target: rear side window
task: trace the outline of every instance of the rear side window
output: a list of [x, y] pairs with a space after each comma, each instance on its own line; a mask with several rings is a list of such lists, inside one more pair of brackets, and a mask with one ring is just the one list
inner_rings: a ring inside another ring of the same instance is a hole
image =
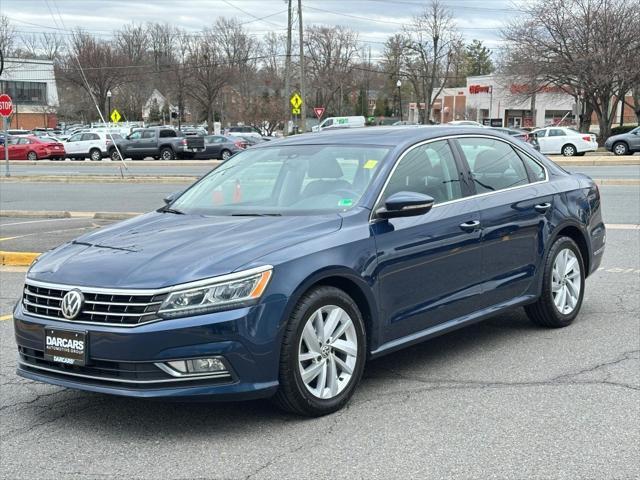
[[542, 181], [546, 179], [546, 174], [544, 168], [538, 163], [526, 155], [522, 154], [521, 157], [523, 161], [529, 170], [532, 175], [533, 181]]
[[391, 195], [403, 191], [422, 193], [431, 196], [438, 203], [454, 200], [462, 197], [458, 170], [451, 150], [447, 141], [437, 141], [414, 148], [403, 157], [392, 175], [382, 197], [383, 201]]
[[550, 137], [555, 136], [566, 136], [566, 134], [563, 130], [557, 129], [552, 129], [549, 131], [549, 135]]
[[459, 138], [458, 141], [467, 160], [477, 193], [484, 193], [507, 189], [529, 183], [527, 172], [522, 160], [509, 144], [495, 139], [485, 138]]
[[142, 134], [142, 138], [145, 139], [155, 138], [155, 133], [153, 130], [149, 130], [147, 131], [143, 131]]
[[159, 136], [160, 138], [164, 138], [175, 137], [177, 136], [176, 132], [173, 130], [161, 130]]

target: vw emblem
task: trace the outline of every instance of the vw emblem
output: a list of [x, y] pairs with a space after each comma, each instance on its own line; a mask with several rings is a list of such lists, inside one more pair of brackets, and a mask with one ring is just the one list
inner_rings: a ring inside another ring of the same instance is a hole
[[84, 297], [82, 293], [78, 290], [70, 290], [63, 298], [61, 304], [61, 309], [63, 316], [67, 319], [71, 320], [77, 317], [81, 310], [82, 306], [84, 302]]

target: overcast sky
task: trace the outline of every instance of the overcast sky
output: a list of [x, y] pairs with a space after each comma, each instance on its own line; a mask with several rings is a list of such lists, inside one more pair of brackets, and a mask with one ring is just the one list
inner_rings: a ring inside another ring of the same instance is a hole
[[[269, 31], [286, 31], [286, 0], [38, 0], [0, 0], [0, 12], [9, 17], [18, 33], [49, 31], [56, 29], [68, 34], [70, 30], [81, 27], [103, 38], [113, 38], [113, 31], [124, 23], [133, 22], [168, 22], [190, 31], [198, 31], [214, 23], [218, 16], [237, 17], [253, 35], [260, 36]], [[303, 18], [305, 24], [341, 25], [349, 27], [358, 32], [362, 46], [371, 46], [373, 56], [378, 55], [386, 38], [399, 30], [424, 8], [426, 2], [419, 0], [303, 0]], [[499, 29], [505, 22], [519, 14], [517, 4], [527, 0], [441, 0], [452, 12], [458, 26], [466, 40], [477, 39], [483, 40], [487, 46], [495, 48], [500, 46]]]

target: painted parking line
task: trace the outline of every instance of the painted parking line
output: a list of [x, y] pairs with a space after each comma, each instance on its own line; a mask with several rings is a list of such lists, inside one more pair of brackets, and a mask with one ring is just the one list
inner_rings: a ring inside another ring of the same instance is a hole
[[604, 226], [608, 229], [613, 230], [640, 230], [640, 225], [638, 224], [607, 224]]
[[12, 314], [7, 314], [9, 315], [4, 315], [0, 316], [0, 321], [4, 321], [12, 319]]

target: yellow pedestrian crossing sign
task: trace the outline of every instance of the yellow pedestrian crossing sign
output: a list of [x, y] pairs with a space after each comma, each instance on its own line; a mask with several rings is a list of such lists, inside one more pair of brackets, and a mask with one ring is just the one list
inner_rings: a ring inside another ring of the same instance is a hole
[[299, 110], [303, 103], [303, 101], [299, 93], [295, 93], [290, 97], [290, 102], [293, 108], [291, 113], [296, 113], [292, 111], [294, 110]]
[[112, 122], [117, 123], [121, 120], [121, 116], [117, 109], [113, 109], [113, 110], [111, 113], [110, 118]]

